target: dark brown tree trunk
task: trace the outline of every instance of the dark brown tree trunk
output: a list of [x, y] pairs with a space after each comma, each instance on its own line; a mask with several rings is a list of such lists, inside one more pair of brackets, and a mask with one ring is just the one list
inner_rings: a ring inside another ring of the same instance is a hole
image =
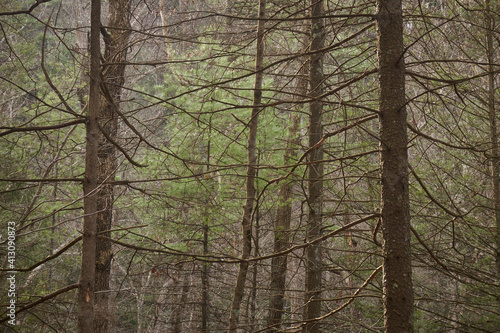
[[[491, 177], [493, 192], [493, 205], [495, 216], [495, 237], [496, 253], [495, 257], [497, 278], [500, 279], [500, 151], [498, 143], [497, 120], [495, 104], [495, 63], [494, 56], [493, 35], [494, 23], [492, 17], [490, 5], [490, 0], [484, 0], [485, 12], [486, 46], [488, 65], [488, 76], [487, 99], [489, 119], [490, 135]], [[500, 290], [497, 290], [497, 299], [498, 307], [500, 310]]]
[[[98, 181], [100, 189], [97, 195], [97, 230], [102, 236], [110, 237], [109, 231], [112, 227], [114, 195], [113, 185], [103, 183], [114, 180], [117, 167], [116, 148], [113, 143], [108, 140], [106, 136], [116, 141], [118, 129], [118, 115], [116, 111], [120, 106], [121, 92], [124, 82], [125, 66], [128, 40], [130, 35], [130, 0], [109, 0], [108, 28], [103, 32], [105, 44], [103, 74], [103, 94], [99, 119], [100, 128], [106, 135], [99, 135], [98, 155], [99, 159], [98, 168]], [[96, 267], [95, 288], [96, 292], [95, 305], [95, 321], [94, 332], [99, 333], [108, 332], [109, 321], [112, 316], [109, 312], [110, 282], [112, 251], [111, 242], [101, 240], [97, 241], [96, 256]]]
[[383, 244], [383, 261], [384, 277], [383, 282], [384, 296], [385, 331], [391, 333], [400, 333], [413, 332], [413, 303], [410, 234], [407, 132], [405, 89], [405, 69], [403, 51], [403, 33], [402, 4], [401, 0], [378, 0], [377, 4], [379, 81], [380, 94], [379, 99], [379, 118], [381, 149], [381, 205]]
[[100, 110], [100, 22], [101, 4], [100, 0], [92, 0], [91, 7], [90, 63], [90, 79], [89, 100], [87, 112], [86, 131], [85, 172], [83, 187], [84, 197], [84, 210], [83, 227], [82, 250], [80, 281], [78, 301], [78, 331], [81, 333], [92, 333], [94, 329], [94, 298], [95, 276], [96, 240], [96, 233], [97, 229], [96, 225], [97, 197], [95, 192], [97, 191], [98, 141], [99, 130], [98, 125], [98, 117]]
[[[322, 53], [320, 51], [324, 44], [323, 0], [311, 0], [311, 41], [309, 65], [309, 71], [310, 89], [309, 96], [312, 100], [309, 105], [309, 147], [318, 146], [311, 150], [308, 160], [308, 210], [306, 236], [307, 242], [319, 237], [321, 233], [322, 219], [322, 203], [321, 196], [323, 185], [323, 164], [317, 162], [323, 160], [323, 149], [321, 145], [317, 145], [323, 137], [322, 120], [322, 114], [323, 106], [320, 97], [322, 93], [323, 77]], [[313, 320], [321, 315], [321, 290], [322, 268], [320, 244], [311, 244], [306, 249], [306, 256], [305, 297], [304, 318], [305, 322], [303, 328], [303, 333], [312, 333], [320, 331], [319, 323]]]
[[252, 215], [256, 192], [255, 187], [255, 177], [257, 169], [257, 149], [256, 145], [258, 122], [258, 117], [262, 108], [261, 104], [262, 94], [264, 42], [265, 8], [266, 0], [259, 0], [259, 19], [257, 29], [257, 37], [256, 56], [255, 71], [256, 71], [254, 88], [253, 105], [251, 116], [248, 126], [249, 130], [247, 147], [248, 161], [246, 180], [246, 200], [242, 220], [242, 233], [243, 237], [242, 244], [242, 255], [233, 295], [233, 299], [230, 312], [229, 325], [229, 333], [236, 333], [238, 328], [239, 314], [244, 293], [245, 281], [247, 276], [249, 263], [245, 260], [251, 256], [252, 228]]

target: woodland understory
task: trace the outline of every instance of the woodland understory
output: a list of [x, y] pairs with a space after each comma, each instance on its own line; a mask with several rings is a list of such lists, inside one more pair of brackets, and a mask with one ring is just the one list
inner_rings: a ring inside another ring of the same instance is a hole
[[498, 120], [500, 95], [500, 1], [490, 0], [67, 0], [0, 0], [0, 332], [160, 333], [203, 332], [326, 332], [453, 332], [500, 332], [500, 157]]

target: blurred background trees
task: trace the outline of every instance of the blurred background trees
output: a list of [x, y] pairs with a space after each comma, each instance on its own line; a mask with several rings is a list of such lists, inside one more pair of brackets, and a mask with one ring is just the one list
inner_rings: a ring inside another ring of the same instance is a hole
[[[376, 1], [265, 1], [265, 12], [259, 12], [258, 0], [207, 1], [189, 0], [101, 1], [98, 135], [88, 137], [89, 89], [96, 87], [90, 79], [90, 1], [22, 1], [0, 1], [0, 179], [1, 255], [0, 294], [2, 332], [77, 332], [78, 302], [76, 284], [80, 282], [84, 210], [84, 199], [94, 198], [97, 235], [94, 317], [101, 318], [100, 332], [220, 332], [229, 330], [231, 309], [237, 310], [237, 332], [381, 332], [384, 328], [383, 273], [383, 233], [381, 153], [384, 140], [380, 135], [379, 58], [384, 53]], [[413, 303], [414, 332], [497, 332], [499, 324], [499, 161], [496, 102], [498, 98], [498, 3], [486, 0], [438, 1], [402, 1], [402, 32], [408, 142], [397, 142], [408, 149], [408, 183]], [[16, 222], [16, 272], [17, 326], [7, 324], [7, 222]], [[88, 139], [98, 140], [96, 189], [83, 192], [89, 170], [85, 163]], [[242, 265], [248, 270], [241, 278], [241, 296], [234, 298], [238, 272]], [[248, 191], [247, 177], [252, 177], [254, 191]]]

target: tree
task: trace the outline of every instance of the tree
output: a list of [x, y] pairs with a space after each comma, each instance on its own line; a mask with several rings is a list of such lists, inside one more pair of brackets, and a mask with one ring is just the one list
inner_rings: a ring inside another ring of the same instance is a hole
[[229, 320], [229, 332], [236, 332], [238, 327], [239, 314], [245, 286], [249, 263], [248, 262], [251, 253], [252, 241], [253, 215], [256, 192], [255, 185], [255, 178], [258, 165], [256, 144], [257, 140], [258, 118], [263, 109], [261, 105], [262, 99], [263, 69], [264, 48], [265, 18], [266, 0], [259, 0], [259, 11], [258, 15], [259, 19], [257, 29], [255, 65], [255, 79], [252, 111], [248, 125], [249, 130], [247, 147], [248, 155], [248, 162], [246, 180], [246, 197], [242, 221], [242, 254], [236, 284], [234, 288], [234, 293]]
[[379, 67], [378, 71], [380, 93], [379, 102], [380, 139], [381, 155], [381, 180], [382, 184], [381, 193], [381, 218], [383, 238], [384, 278], [384, 308], [385, 328], [386, 332], [413, 332], [413, 303], [409, 201], [408, 163], [406, 123], [405, 68], [404, 59], [402, 2], [398, 0], [381, 0], [377, 2], [378, 51]]
[[[311, 147], [308, 158], [308, 196], [307, 200], [308, 210], [306, 240], [310, 242], [321, 236], [322, 220], [322, 206], [323, 168], [321, 160], [323, 159], [323, 149], [321, 140], [323, 136], [322, 114], [323, 110], [321, 98], [323, 91], [323, 73], [322, 54], [321, 50], [324, 44], [323, 4], [323, 0], [311, 0], [310, 4], [311, 8], [311, 24], [310, 31], [311, 37], [309, 67], [309, 94], [311, 102], [309, 104], [309, 147]], [[304, 316], [305, 323], [303, 332], [312, 333], [320, 331], [320, 325], [314, 320], [320, 317], [321, 313], [322, 263], [322, 256], [319, 244], [309, 244], [306, 249], [305, 311]]]
[[[5, 161], [0, 169], [0, 217], [16, 223], [16, 327], [10, 327], [6, 308], [0, 313], [1, 330], [76, 332], [81, 322], [91, 330], [131, 331], [140, 333], [215, 331], [265, 332], [288, 331], [411, 331], [412, 303], [414, 332], [496, 332], [498, 324], [497, 238], [495, 198], [495, 140], [497, 87], [498, 6], [490, 1], [378, 1], [332, 1], [265, 1], [265, 15], [259, 16], [257, 1], [236, 0], [184, 1], [173, 0], [104, 2], [95, 40], [102, 44], [101, 61], [88, 72], [92, 50], [87, 45], [90, 2], [29, 0], [0, 3], [0, 160]], [[12, 257], [0, 226], [1, 289], [6, 290]], [[8, 293], [0, 293], [0, 304], [10, 303]], [[109, 324], [103, 310], [109, 309]]]
[[[113, 184], [118, 166], [116, 152], [116, 148], [118, 136], [118, 120], [121, 113], [121, 91], [124, 83], [128, 46], [128, 40], [131, 33], [130, 19], [131, 1], [125, 0], [113, 0], [109, 2], [108, 17], [108, 27], [100, 27], [105, 46], [104, 55], [104, 62], [102, 72], [102, 85], [103, 91], [99, 116], [98, 171], [98, 180], [99, 188], [97, 194], [97, 231], [100, 235], [110, 238], [110, 231], [113, 222], [114, 188]], [[113, 254], [111, 242], [98, 238], [96, 250], [96, 267], [95, 288], [96, 292], [95, 307], [95, 319], [94, 332], [108, 332], [108, 323], [111, 317], [109, 301], [110, 295], [110, 285], [111, 263]]]
[[101, 4], [100, 0], [93, 0], [91, 7], [90, 61], [90, 67], [89, 100], [86, 121], [86, 142], [84, 188], [84, 212], [81, 269], [79, 284], [78, 309], [78, 331], [82, 333], [92, 332], [94, 328], [94, 320], [95, 316], [94, 307], [95, 297], [96, 257], [97, 235], [97, 217], [98, 207], [96, 191], [98, 191], [98, 144], [99, 128], [98, 119], [101, 107], [100, 96], [101, 75], [100, 66], [100, 30]]
[[[493, 192], [493, 197], [492, 197], [495, 220], [495, 226], [496, 230], [495, 239], [496, 253], [495, 257], [496, 269], [496, 275], [500, 278], [500, 150], [498, 143], [497, 123], [495, 89], [496, 89], [495, 76], [493, 36], [494, 24], [492, 18], [491, 9], [489, 0], [484, 0], [484, 8], [486, 39], [486, 49], [488, 66], [487, 73], [488, 71], [487, 99], [489, 123], [491, 146], [490, 150], [491, 157], [490, 161], [491, 165], [491, 177]], [[500, 292], [497, 293], [497, 300], [500, 310]]]
[[[273, 257], [271, 262], [270, 285], [270, 292], [269, 311], [267, 320], [267, 324], [270, 332], [279, 330], [283, 322], [285, 311], [285, 297], [287, 277], [288, 254]], [[292, 205], [294, 197], [293, 192], [293, 181], [287, 181], [279, 188], [279, 201], [276, 213], [274, 228], [274, 240], [273, 249], [274, 253], [279, 253], [288, 249], [290, 245], [290, 240], [292, 213]], [[298, 114], [290, 113], [290, 122], [286, 147], [284, 154], [284, 160], [286, 164], [292, 164], [297, 157], [297, 148], [299, 144], [298, 133], [300, 118]], [[303, 78], [297, 78], [297, 95], [301, 98], [307, 94], [307, 81]], [[300, 70], [303, 76], [307, 73], [306, 69], [303, 65]]]

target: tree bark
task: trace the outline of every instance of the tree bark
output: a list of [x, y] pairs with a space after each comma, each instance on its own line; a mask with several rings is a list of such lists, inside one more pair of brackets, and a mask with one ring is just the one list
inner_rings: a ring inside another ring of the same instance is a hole
[[251, 114], [251, 118], [248, 124], [249, 131], [247, 147], [248, 163], [246, 179], [246, 200], [241, 224], [243, 237], [242, 244], [242, 255], [233, 295], [233, 299], [230, 312], [229, 325], [229, 333], [237, 333], [241, 303], [243, 298], [246, 278], [249, 264], [247, 260], [250, 256], [251, 252], [252, 230], [252, 215], [256, 192], [255, 187], [255, 177], [257, 170], [257, 160], [256, 145], [258, 121], [258, 117], [261, 110], [263, 72], [264, 36], [265, 20], [264, 22], [266, 0], [259, 0], [259, 19], [257, 29], [257, 44], [256, 48], [255, 79], [253, 101], [253, 106]]
[[[104, 93], [101, 100], [101, 107], [99, 117], [100, 129], [116, 142], [118, 128], [118, 116], [116, 111], [120, 106], [121, 92], [124, 81], [127, 53], [127, 46], [130, 33], [130, 0], [109, 0], [108, 29], [103, 31], [105, 45], [103, 73], [103, 89]], [[110, 231], [113, 219], [114, 187], [110, 184], [103, 184], [104, 182], [114, 180], [117, 168], [116, 147], [100, 132], [98, 148], [98, 181], [100, 189], [97, 195], [97, 232], [106, 237], [110, 237]], [[94, 329], [95, 333], [108, 333], [109, 321], [112, 316], [109, 311], [111, 261], [113, 256], [111, 242], [98, 240], [96, 250], [96, 266], [95, 289], [97, 293], [95, 300], [95, 324]]]
[[[487, 99], [490, 135], [491, 177], [493, 192], [493, 206], [495, 218], [495, 239], [496, 251], [495, 255], [496, 271], [497, 278], [500, 279], [500, 151], [498, 143], [497, 121], [496, 117], [495, 98], [495, 63], [494, 56], [493, 35], [494, 23], [491, 13], [490, 0], [484, 0], [485, 12], [486, 46], [488, 65], [488, 76]], [[497, 290], [497, 303], [500, 312], [500, 290]]]
[[84, 209], [81, 266], [78, 301], [78, 331], [81, 333], [92, 333], [94, 328], [94, 304], [96, 241], [96, 233], [97, 229], [96, 224], [97, 200], [96, 193], [97, 187], [98, 143], [98, 136], [99, 132], [98, 123], [98, 115], [100, 111], [100, 26], [101, 0], [92, 0], [91, 5], [90, 62], [90, 78], [89, 99], [86, 123], [86, 141], [85, 164], [85, 172], [83, 188], [84, 196]]
[[405, 100], [405, 70], [403, 48], [403, 31], [402, 0], [377, 0], [378, 57], [379, 71], [378, 77], [380, 94], [379, 99], [379, 118], [381, 149], [381, 206], [383, 245], [383, 265], [384, 273], [383, 286], [384, 292], [383, 299], [384, 303], [385, 331], [391, 333], [413, 332], [413, 299], [411, 271], [411, 256], [408, 169], [407, 128]]
[[[323, 0], [311, 0], [311, 37], [309, 67], [310, 92], [309, 96], [312, 100], [309, 104], [309, 147], [317, 147], [310, 152], [308, 160], [308, 210], [306, 236], [306, 240], [310, 241], [319, 237], [321, 233], [322, 219], [322, 203], [321, 196], [323, 185], [323, 164], [317, 162], [323, 160], [323, 149], [321, 145], [317, 145], [323, 137], [322, 120], [323, 105], [320, 97], [323, 91], [323, 56], [320, 51], [324, 44]], [[321, 290], [322, 268], [320, 244], [311, 244], [306, 249], [305, 301], [304, 316], [305, 322], [303, 328], [303, 333], [314, 333], [320, 331], [319, 323], [313, 320], [321, 315]]]

